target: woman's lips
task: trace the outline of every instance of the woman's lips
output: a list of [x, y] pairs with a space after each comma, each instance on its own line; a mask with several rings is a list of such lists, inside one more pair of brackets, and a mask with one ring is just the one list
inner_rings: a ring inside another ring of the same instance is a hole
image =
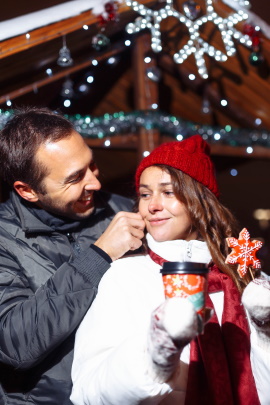
[[164, 224], [165, 222], [169, 220], [169, 218], [157, 218], [153, 219], [150, 219], [149, 222], [151, 225], [152, 226], [156, 226]]

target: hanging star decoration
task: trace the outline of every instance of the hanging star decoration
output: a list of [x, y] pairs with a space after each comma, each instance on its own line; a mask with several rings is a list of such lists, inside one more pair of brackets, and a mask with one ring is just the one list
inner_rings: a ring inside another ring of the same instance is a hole
[[260, 261], [256, 256], [256, 252], [262, 247], [263, 243], [257, 240], [250, 241], [250, 235], [247, 229], [245, 227], [240, 233], [238, 239], [231, 237], [226, 239], [228, 246], [232, 248], [232, 252], [226, 257], [225, 263], [232, 264], [238, 264], [237, 272], [242, 279], [248, 271], [249, 267], [253, 267], [255, 269], [260, 269], [261, 265]]
[[[173, 56], [176, 63], [181, 64], [192, 54], [194, 54], [198, 72], [202, 78], [207, 79], [208, 74], [205, 62], [204, 55], [206, 54], [218, 61], [223, 62], [227, 60], [229, 56], [233, 56], [236, 51], [234, 44], [233, 39], [237, 40], [242, 44], [250, 48], [252, 44], [249, 36], [241, 33], [240, 31], [236, 30], [234, 26], [238, 23], [247, 19], [249, 14], [241, 9], [226, 18], [223, 18], [217, 14], [213, 6], [213, 0], [205, 0], [206, 4], [206, 14], [201, 16], [201, 7], [193, 0], [188, 0], [183, 3], [183, 8], [184, 14], [174, 9], [173, 4], [173, 0], [165, 0], [166, 6], [158, 10], [153, 10], [143, 5], [136, 1], [129, 0], [125, 0], [126, 4], [141, 15], [134, 22], [130, 23], [126, 26], [126, 31], [130, 34], [136, 33], [147, 28], [151, 30], [151, 47], [154, 52], [159, 52], [162, 50], [160, 25], [162, 21], [170, 17], [174, 17], [178, 19], [180, 23], [184, 24], [188, 30], [189, 35], [189, 39], [185, 45], [177, 52]], [[211, 45], [202, 38], [199, 30], [201, 26], [209, 21], [216, 26], [220, 32], [226, 53], [225, 53]], [[242, 4], [244, 9], [249, 7], [249, 2], [247, 0]]]

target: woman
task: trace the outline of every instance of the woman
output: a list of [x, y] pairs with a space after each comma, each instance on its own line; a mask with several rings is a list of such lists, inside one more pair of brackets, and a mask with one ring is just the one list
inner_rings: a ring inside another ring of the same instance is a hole
[[[86, 315], [77, 332], [72, 376], [74, 385], [71, 400], [76, 405], [124, 405], [147, 404], [177, 405], [188, 404], [196, 405], [213, 404], [270, 404], [269, 383], [270, 360], [268, 332], [260, 329], [260, 333], [252, 326], [251, 338], [245, 311], [241, 303], [241, 294], [250, 279], [239, 279], [235, 269], [224, 263], [229, 251], [226, 242], [227, 237], [238, 236], [238, 227], [232, 215], [218, 200], [219, 194], [212, 162], [209, 156], [209, 146], [198, 134], [185, 140], [161, 145], [140, 163], [136, 173], [136, 187], [139, 195], [138, 210], [145, 222], [147, 247], [146, 254], [124, 258], [114, 262], [101, 281], [96, 299]], [[177, 298], [165, 300], [160, 269], [163, 261], [189, 261], [209, 264], [209, 287], [207, 304], [214, 314], [205, 326], [203, 334], [198, 335], [198, 325], [195, 310], [188, 300]], [[270, 291], [260, 282], [255, 287], [263, 290], [269, 300]], [[247, 299], [247, 307], [251, 301]]]

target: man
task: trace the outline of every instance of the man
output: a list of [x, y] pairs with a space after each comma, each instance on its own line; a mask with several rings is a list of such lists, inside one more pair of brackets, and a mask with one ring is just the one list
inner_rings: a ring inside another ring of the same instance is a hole
[[71, 380], [70, 375], [75, 331], [94, 298], [100, 280], [112, 261], [122, 256], [126, 251], [140, 248], [143, 235], [144, 223], [139, 214], [119, 211], [131, 209], [131, 202], [126, 198], [101, 192], [97, 169], [92, 152], [67, 119], [46, 109], [33, 108], [18, 112], [6, 125], [0, 135], [0, 156], [2, 177], [12, 188], [10, 199], [0, 206], [0, 403], [7, 405], [27, 404], [64, 405], [70, 404]]

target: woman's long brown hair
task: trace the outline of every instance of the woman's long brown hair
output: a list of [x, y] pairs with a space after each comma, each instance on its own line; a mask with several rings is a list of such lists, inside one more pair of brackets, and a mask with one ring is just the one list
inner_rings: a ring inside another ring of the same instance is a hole
[[251, 277], [248, 273], [245, 278], [240, 279], [235, 266], [231, 266], [225, 263], [225, 260], [230, 251], [225, 238], [232, 237], [238, 238], [240, 228], [238, 222], [231, 212], [225, 207], [209, 189], [205, 186], [179, 170], [166, 165], [154, 165], [170, 174], [174, 192], [178, 200], [184, 204], [192, 224], [192, 230], [197, 231], [197, 239], [205, 241], [209, 250], [213, 261], [221, 271], [232, 278], [240, 292], [241, 292], [251, 279]]

